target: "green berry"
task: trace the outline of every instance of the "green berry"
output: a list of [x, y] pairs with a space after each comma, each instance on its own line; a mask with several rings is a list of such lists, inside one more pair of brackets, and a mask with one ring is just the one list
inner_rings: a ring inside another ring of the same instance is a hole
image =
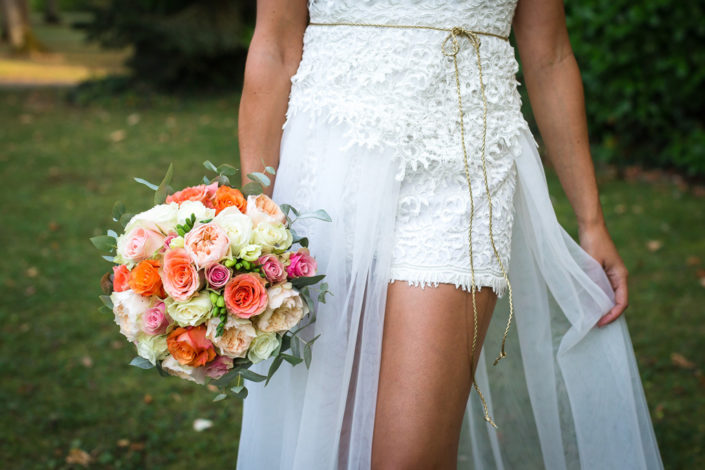
[[215, 304], [219, 307], [223, 307], [225, 306], [224, 297], [220, 296], [218, 297], [217, 298]]

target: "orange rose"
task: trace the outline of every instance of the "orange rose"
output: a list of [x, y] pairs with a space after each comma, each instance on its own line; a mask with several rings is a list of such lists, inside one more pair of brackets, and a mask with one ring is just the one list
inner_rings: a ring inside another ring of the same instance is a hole
[[248, 318], [261, 313], [266, 309], [268, 302], [268, 297], [266, 287], [265, 289], [266, 280], [258, 274], [252, 273], [244, 273], [236, 276], [226, 285], [223, 295], [227, 310], [231, 313], [240, 318]]
[[199, 201], [209, 208], [213, 208], [213, 199], [219, 184], [215, 182], [208, 185], [203, 184], [186, 188], [168, 196], [167, 197], [165, 202], [167, 203], [175, 202], [179, 204], [185, 201]]
[[243, 214], [246, 212], [246, 208], [247, 202], [240, 190], [223, 185], [219, 187], [215, 194], [214, 206], [216, 210], [216, 215], [221, 211], [227, 207], [234, 206]]
[[121, 265], [117, 266], [113, 266], [113, 291], [118, 292], [122, 292], [127, 290], [130, 288], [129, 284], [130, 272], [126, 265]]
[[153, 260], [149, 259], [141, 262], [129, 273], [129, 287], [137, 293], [143, 296], [147, 296], [158, 295], [164, 298], [161, 278], [159, 275], [159, 268], [160, 264], [158, 260]]
[[206, 337], [206, 333], [207, 329], [205, 325], [195, 327], [179, 327], [173, 330], [167, 337], [167, 347], [170, 353], [180, 364], [195, 367], [203, 366], [216, 358], [216, 353], [212, 344]]

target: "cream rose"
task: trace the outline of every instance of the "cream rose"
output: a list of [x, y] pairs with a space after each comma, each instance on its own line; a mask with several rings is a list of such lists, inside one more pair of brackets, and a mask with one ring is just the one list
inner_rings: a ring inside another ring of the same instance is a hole
[[206, 367], [193, 367], [180, 364], [173, 356], [169, 355], [161, 362], [161, 368], [171, 375], [200, 384], [205, 384], [206, 378]]
[[252, 340], [256, 337], [257, 333], [250, 320], [238, 318], [229, 314], [221, 336], [217, 336], [217, 329], [220, 319], [216, 317], [209, 320], [207, 327], [206, 337], [213, 343], [220, 355], [226, 356], [232, 358], [245, 357]]
[[273, 333], [260, 332], [253, 340], [247, 355], [248, 359], [254, 364], [267, 359], [278, 348], [280, 341], [277, 334]]
[[260, 245], [263, 253], [282, 253], [292, 245], [293, 238], [291, 232], [281, 223], [270, 223], [264, 222], [258, 224], [254, 229], [252, 235], [252, 243]]
[[243, 214], [235, 207], [228, 207], [220, 212], [213, 220], [213, 223], [218, 225], [224, 229], [230, 241], [232, 252], [236, 254], [240, 252], [245, 246], [249, 244], [252, 237], [253, 222], [248, 216]]
[[156, 365], [157, 361], [164, 359], [168, 354], [166, 335], [160, 335], [154, 336], [143, 333], [137, 334], [137, 354], [142, 357], [150, 361], [154, 365]]
[[110, 297], [113, 304], [113, 311], [115, 315], [115, 322], [120, 327], [120, 331], [128, 340], [132, 342], [136, 341], [138, 333], [141, 331], [141, 316], [149, 308], [151, 303], [150, 298], [142, 296], [130, 289], [120, 292], [113, 292]]
[[237, 257], [249, 261], [253, 262], [257, 260], [260, 256], [262, 254], [262, 250], [260, 246], [255, 244], [248, 244], [242, 248]]
[[297, 324], [309, 310], [308, 306], [303, 300], [297, 291], [292, 288], [291, 282], [283, 282], [285, 283], [275, 285], [268, 289], [268, 305], [264, 312], [256, 318], [258, 329], [264, 332], [281, 332], [289, 330]]
[[144, 212], [137, 214], [130, 220], [125, 228], [127, 234], [135, 228], [139, 227], [157, 231], [160, 231], [165, 234], [175, 229], [177, 222], [177, 217], [178, 205], [174, 203], [158, 205]]
[[178, 207], [177, 216], [177, 224], [183, 225], [186, 220], [190, 218], [193, 213], [196, 217], [196, 221], [199, 221], [215, 217], [215, 209], [209, 209], [204, 204], [199, 201], [189, 201], [191, 200], [182, 202]]
[[206, 321], [212, 308], [210, 297], [207, 291], [202, 291], [200, 294], [187, 301], [182, 302], [176, 301], [169, 296], [165, 301], [166, 309], [172, 319], [181, 327], [194, 326], [200, 325]]

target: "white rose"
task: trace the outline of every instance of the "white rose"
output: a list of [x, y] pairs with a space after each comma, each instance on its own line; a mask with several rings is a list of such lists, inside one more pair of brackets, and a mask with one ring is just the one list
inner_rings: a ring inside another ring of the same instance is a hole
[[243, 214], [236, 208], [231, 206], [223, 209], [212, 221], [224, 229], [230, 241], [231, 247], [233, 253], [238, 253], [251, 241], [253, 224], [251, 218]]
[[177, 213], [177, 224], [183, 225], [186, 220], [190, 218], [192, 214], [195, 214], [197, 221], [213, 218], [215, 215], [215, 209], [207, 208], [204, 204], [199, 201], [184, 201], [179, 205]]
[[162, 369], [168, 373], [183, 379], [195, 382], [199, 384], [205, 384], [206, 378], [206, 374], [205, 367], [193, 367], [180, 364], [173, 356], [169, 355], [161, 364]]
[[164, 359], [168, 355], [167, 340], [167, 335], [151, 335], [140, 333], [137, 337], [137, 354], [142, 357], [150, 361], [154, 365], [156, 365], [157, 361]]
[[177, 219], [178, 204], [174, 203], [168, 204], [160, 204], [144, 212], [137, 214], [130, 220], [125, 228], [125, 233], [129, 233], [133, 229], [139, 227], [159, 231], [165, 234], [176, 229]]
[[291, 232], [281, 223], [268, 223], [264, 222], [258, 224], [254, 229], [252, 235], [252, 242], [261, 246], [263, 253], [282, 253], [292, 245], [293, 239]]
[[254, 364], [269, 358], [271, 355], [279, 346], [280, 341], [278, 335], [274, 333], [270, 333], [260, 332], [254, 339], [251, 344], [247, 356], [250, 361]]
[[185, 302], [179, 302], [170, 297], [165, 300], [166, 310], [174, 321], [181, 327], [200, 325], [206, 321], [211, 310], [212, 306], [208, 292], [204, 290], [200, 294]]
[[290, 330], [310, 311], [307, 305], [303, 300], [297, 291], [292, 288], [291, 282], [286, 282], [272, 286], [267, 290], [268, 300], [269, 298], [267, 307], [263, 313], [257, 317], [257, 328], [262, 331], [267, 332], [280, 332]]
[[113, 311], [115, 315], [115, 322], [120, 327], [120, 331], [129, 341], [133, 342], [137, 339], [137, 335], [141, 330], [141, 315], [149, 308], [151, 303], [149, 297], [144, 297], [138, 294], [131, 289], [121, 292], [113, 292], [110, 297], [113, 304]]
[[262, 254], [262, 250], [260, 246], [255, 244], [249, 244], [244, 246], [237, 256], [239, 258], [249, 261], [253, 262], [257, 260]]
[[206, 337], [210, 340], [217, 349], [220, 355], [226, 356], [231, 358], [244, 357], [253, 339], [256, 337], [257, 333], [250, 320], [238, 318], [229, 314], [221, 336], [217, 336], [217, 327], [221, 320], [216, 317], [210, 319], [207, 325]]

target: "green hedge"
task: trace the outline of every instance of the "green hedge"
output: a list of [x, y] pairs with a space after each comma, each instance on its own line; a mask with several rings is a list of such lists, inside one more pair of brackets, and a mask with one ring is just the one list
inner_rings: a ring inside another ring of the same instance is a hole
[[635, 164], [675, 168], [690, 175], [705, 176], [705, 131], [703, 123], [705, 71], [705, 3], [656, 0], [641, 2], [622, 0], [593, 0], [589, 2], [566, 2], [566, 15], [573, 49], [581, 69], [585, 90], [588, 119], [596, 159], [620, 165]]

